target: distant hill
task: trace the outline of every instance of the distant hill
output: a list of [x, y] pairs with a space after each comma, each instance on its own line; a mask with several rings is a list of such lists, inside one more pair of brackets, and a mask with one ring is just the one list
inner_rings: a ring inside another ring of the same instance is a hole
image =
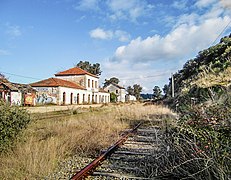
[[[209, 48], [199, 52], [196, 58], [188, 60], [184, 65], [183, 68], [174, 74], [174, 84], [175, 93], [176, 97], [174, 99], [182, 102], [184, 98], [185, 103], [191, 99], [196, 99], [196, 102], [199, 103], [211, 100], [212, 101], [216, 100], [220, 96], [225, 93], [230, 93], [231, 85], [231, 33], [230, 35], [222, 38], [219, 43]], [[171, 95], [171, 79], [168, 86], [170, 89], [167, 96], [170, 97]]]
[[141, 98], [145, 100], [149, 99], [153, 99], [153, 94], [147, 94], [149, 93], [145, 94], [140, 94]]

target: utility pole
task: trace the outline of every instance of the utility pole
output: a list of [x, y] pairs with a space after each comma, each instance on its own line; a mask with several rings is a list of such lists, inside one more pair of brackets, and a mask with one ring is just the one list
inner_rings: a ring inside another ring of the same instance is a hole
[[171, 76], [172, 84], [172, 97], [174, 97], [174, 77], [172, 72]]

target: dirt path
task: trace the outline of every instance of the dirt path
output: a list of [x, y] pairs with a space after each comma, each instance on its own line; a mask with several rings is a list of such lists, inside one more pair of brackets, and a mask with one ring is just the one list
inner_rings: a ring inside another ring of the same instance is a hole
[[98, 107], [102, 106], [102, 104], [95, 104], [91, 105], [72, 105], [60, 106], [56, 105], [48, 106], [32, 107], [24, 107], [24, 109], [28, 110], [29, 113], [43, 113], [55, 111], [69, 110], [73, 109], [74, 111], [74, 109], [83, 108]]

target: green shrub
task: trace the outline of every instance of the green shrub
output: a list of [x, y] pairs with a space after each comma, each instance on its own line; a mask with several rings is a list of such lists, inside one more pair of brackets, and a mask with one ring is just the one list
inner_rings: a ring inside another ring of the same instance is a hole
[[[183, 114], [180, 119], [180, 132], [185, 135], [188, 139], [192, 140], [196, 143], [199, 150], [205, 154], [208, 158], [212, 160], [219, 170], [219, 174], [223, 174], [224, 176], [231, 177], [231, 150], [230, 146], [231, 142], [231, 133], [230, 135], [231, 127], [231, 101], [230, 97], [226, 97], [221, 103], [215, 103], [209, 106], [199, 105], [194, 106], [189, 109], [187, 113]], [[214, 173], [213, 171], [209, 173]]]
[[110, 102], [117, 102], [117, 95], [113, 92], [111, 92], [110, 95]]
[[27, 111], [19, 108], [20, 107], [15, 106], [11, 106], [7, 103], [3, 102], [5, 101], [0, 100], [0, 153], [6, 151], [12, 146], [15, 139], [21, 130], [25, 128], [30, 121], [30, 115], [26, 112]]

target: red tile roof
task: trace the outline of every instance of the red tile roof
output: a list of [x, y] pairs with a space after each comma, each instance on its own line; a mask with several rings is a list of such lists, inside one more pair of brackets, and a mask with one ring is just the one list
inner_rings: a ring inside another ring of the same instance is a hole
[[71, 68], [67, 70], [60, 72], [54, 75], [57, 76], [63, 76], [78, 75], [89, 75], [94, 77], [99, 78], [99, 77], [88, 72], [78, 67], [73, 67], [75, 68]]
[[51, 78], [43, 80], [30, 84], [33, 87], [57, 87], [61, 86], [62, 87], [66, 87], [78, 89], [85, 89], [85, 88], [73, 82], [68, 81], [57, 78]]

